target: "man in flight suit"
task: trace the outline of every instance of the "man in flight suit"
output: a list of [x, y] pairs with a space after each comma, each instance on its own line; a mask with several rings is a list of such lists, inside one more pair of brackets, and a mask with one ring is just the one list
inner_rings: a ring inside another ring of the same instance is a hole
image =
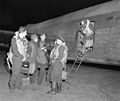
[[[31, 82], [30, 82], [31, 84], [35, 84], [37, 79], [37, 66], [36, 65], [37, 48], [38, 48], [37, 42], [38, 42], [38, 36], [36, 34], [33, 34], [31, 35], [31, 41], [29, 42], [29, 54], [30, 54], [30, 59], [29, 62], [30, 62], [30, 68], [31, 68], [31, 71], [34, 71], [31, 73], [33, 75], [31, 76]], [[33, 73], [33, 74], [32, 73]]]
[[37, 60], [39, 68], [38, 66], [39, 69], [40, 67], [40, 72], [38, 73], [38, 77], [37, 82], [39, 86], [43, 81], [44, 79], [45, 81], [45, 77], [46, 73], [45, 69], [47, 66], [48, 61], [45, 53], [46, 52], [45, 41], [46, 37], [45, 34], [44, 34], [39, 37], [41, 38], [37, 52]]
[[59, 36], [56, 41], [55, 44], [57, 44], [57, 46], [54, 52], [55, 57], [52, 64], [53, 64], [53, 70], [51, 76], [52, 85], [51, 86], [51, 91], [49, 92], [46, 93], [53, 93], [51, 94], [60, 93], [61, 92], [62, 82], [62, 71], [64, 67], [65, 69], [66, 65], [67, 57], [68, 53], [68, 49], [65, 43], [63, 38], [60, 36]]
[[51, 43], [51, 47], [52, 45], [51, 50], [49, 57], [49, 68], [47, 72], [47, 83], [50, 84], [51, 82], [51, 75], [53, 68], [53, 64], [52, 63], [54, 60], [55, 56], [54, 52], [55, 54], [55, 49], [57, 48], [57, 44], [56, 44], [52, 42]]
[[81, 58], [84, 54], [85, 56], [85, 54], [88, 50], [89, 48], [93, 47], [93, 41], [94, 35], [93, 37], [94, 33], [94, 23], [87, 19], [83, 19], [80, 23], [80, 27], [76, 34], [76, 39], [77, 43], [76, 41], [76, 46], [79, 58], [80, 56]]
[[22, 27], [21, 28], [20, 26], [19, 31], [15, 32], [15, 34], [11, 40], [11, 51], [13, 55], [12, 58], [12, 74], [10, 78], [9, 83], [10, 90], [20, 90], [21, 88], [21, 84], [22, 84], [20, 71], [22, 64], [22, 60], [23, 62], [26, 58], [27, 54], [26, 55], [27, 44], [28, 42], [26, 38], [25, 37], [27, 34], [26, 30]]

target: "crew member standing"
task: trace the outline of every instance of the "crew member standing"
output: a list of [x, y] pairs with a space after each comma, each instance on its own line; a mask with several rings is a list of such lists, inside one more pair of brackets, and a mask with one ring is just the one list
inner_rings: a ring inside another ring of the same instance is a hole
[[31, 79], [31, 82], [29, 83], [34, 84], [35, 84], [37, 79], [37, 68], [36, 64], [37, 60], [36, 62], [37, 53], [38, 43], [37, 45], [38, 41], [38, 36], [36, 34], [32, 34], [31, 37], [31, 41], [29, 43], [29, 49], [30, 59], [29, 57], [30, 61], [29, 59], [30, 65], [30, 74], [32, 74], [30, 81]]
[[41, 38], [37, 52], [37, 60], [39, 67], [37, 68], [40, 68], [40, 72], [38, 73], [38, 77], [37, 82], [39, 86], [43, 81], [44, 79], [45, 81], [45, 77], [46, 73], [45, 69], [47, 66], [48, 61], [45, 53], [46, 52], [45, 41], [46, 37], [45, 34], [44, 34], [39, 37]]
[[22, 83], [20, 71], [22, 64], [22, 60], [23, 62], [26, 58], [27, 54], [26, 50], [27, 52], [27, 44], [28, 42], [26, 38], [25, 37], [27, 34], [26, 29], [25, 31], [24, 27], [20, 27], [19, 30], [20, 31], [15, 32], [15, 34], [11, 40], [11, 51], [13, 56], [12, 57], [12, 74], [10, 78], [9, 83], [10, 90], [20, 90], [21, 88]]
[[47, 83], [50, 84], [51, 82], [51, 75], [53, 68], [53, 62], [55, 58], [55, 51], [57, 47], [57, 44], [55, 43], [51, 43], [52, 47], [51, 46], [51, 51], [49, 57], [49, 68], [47, 72]]
[[56, 41], [55, 44], [56, 42], [57, 46], [54, 52], [55, 56], [55, 57], [52, 63], [53, 63], [53, 70], [51, 76], [52, 85], [51, 86], [51, 91], [46, 93], [51, 93], [55, 94], [56, 93], [60, 93], [62, 88], [61, 89], [62, 85], [62, 72], [63, 68], [67, 67], [66, 66], [66, 63], [67, 59], [68, 49], [65, 43], [63, 38], [60, 36], [59, 36]]

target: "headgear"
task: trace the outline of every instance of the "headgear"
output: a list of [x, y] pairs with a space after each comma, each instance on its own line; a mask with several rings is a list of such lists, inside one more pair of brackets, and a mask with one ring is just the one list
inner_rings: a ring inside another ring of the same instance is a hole
[[45, 33], [44, 35], [43, 33], [40, 37], [42, 41], [45, 41], [46, 37]]
[[63, 44], [61, 43], [65, 42], [62, 36], [59, 35], [56, 41], [54, 42], [57, 44]]
[[19, 36], [22, 38], [26, 36], [27, 34], [27, 32], [24, 27], [20, 27], [19, 30]]

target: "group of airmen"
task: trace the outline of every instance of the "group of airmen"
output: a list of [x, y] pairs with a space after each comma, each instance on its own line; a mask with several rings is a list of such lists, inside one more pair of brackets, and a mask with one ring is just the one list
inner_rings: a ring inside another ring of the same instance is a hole
[[[59, 35], [53, 43], [52, 46], [51, 50], [48, 56], [47, 52], [48, 52], [46, 45], [46, 35], [41, 33], [39, 37], [37, 34], [31, 34], [30, 37], [31, 40], [28, 41], [27, 37], [26, 39], [27, 33], [27, 32], [25, 28], [24, 27], [20, 27], [18, 31], [15, 32], [15, 34], [11, 40], [11, 44], [9, 52], [7, 54], [10, 61], [12, 65], [12, 69], [11, 67], [12, 72], [10, 76], [9, 83], [8, 81], [9, 86], [9, 90], [14, 92], [15, 91], [20, 91], [22, 90], [24, 74], [20, 72], [24, 63], [28, 62], [29, 64], [28, 74], [32, 74], [28, 76], [30, 77], [29, 81], [30, 81], [29, 85], [35, 85], [39, 86], [44, 82], [46, 78], [46, 73], [47, 75], [47, 79], [46, 83], [49, 83], [50, 85], [51, 90], [46, 93], [50, 94], [48, 93], [53, 94], [60, 93], [62, 90], [62, 70], [66, 68], [66, 64], [68, 52], [68, 48], [63, 38]], [[46, 68], [48, 68], [47, 73], [46, 72]]]
[[[29, 66], [28, 73], [29, 74], [30, 82], [29, 84], [32, 85], [36, 84], [39, 86], [44, 82], [46, 78], [48, 79], [45, 81], [50, 84], [51, 90], [47, 92], [48, 94], [50, 93], [54, 94], [59, 93], [62, 91], [62, 79], [63, 69], [66, 70], [66, 63], [68, 55], [68, 48], [65, 42], [65, 41], [61, 35], [58, 35], [58, 36], [54, 42], [51, 42], [52, 44], [49, 43], [50, 47], [51, 45], [52, 47], [49, 52], [48, 50], [46, 40], [46, 35], [41, 33], [39, 37], [37, 34], [31, 34], [30, 41], [28, 41], [26, 37], [27, 33], [26, 29], [24, 27], [20, 27], [18, 31], [15, 32], [15, 34], [11, 40], [11, 44], [8, 56], [9, 59], [12, 64], [12, 73], [9, 80], [9, 89], [12, 91], [16, 91], [21, 90], [22, 86], [22, 80], [24, 77], [22, 72], [21, 74], [21, 68], [22, 68], [24, 63], [28, 62]], [[81, 55], [85, 55], [87, 51], [92, 49], [93, 48], [94, 30], [94, 23], [87, 19], [80, 21], [80, 27], [76, 34], [76, 41], [77, 39], [76, 45], [78, 54], [76, 54], [80, 57]], [[46, 71], [46, 67], [47, 69], [48, 67], [47, 72]], [[47, 73], [47, 77], [45, 76]]]

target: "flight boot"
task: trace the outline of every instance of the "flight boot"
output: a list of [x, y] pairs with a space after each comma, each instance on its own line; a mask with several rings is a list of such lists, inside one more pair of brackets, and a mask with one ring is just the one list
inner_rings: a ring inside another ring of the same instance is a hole
[[51, 90], [46, 93], [48, 94], [56, 94], [57, 92], [57, 85], [58, 84], [54, 83], [52, 84], [51, 85]]

